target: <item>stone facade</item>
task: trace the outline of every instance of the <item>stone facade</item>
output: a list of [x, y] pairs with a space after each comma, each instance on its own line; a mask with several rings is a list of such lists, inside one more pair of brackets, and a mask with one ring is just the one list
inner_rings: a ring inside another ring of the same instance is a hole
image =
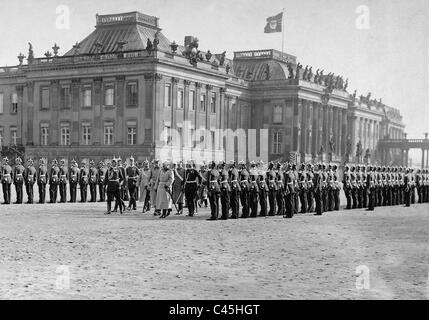
[[[25, 156], [34, 158], [103, 159], [116, 155], [127, 156], [132, 155], [139, 160], [156, 158], [210, 160], [289, 160], [292, 154], [298, 161], [325, 160], [339, 162], [345, 160], [348, 152], [352, 153], [358, 140], [372, 152], [371, 160], [380, 156], [376, 153], [378, 140], [387, 134], [400, 135], [403, 130], [402, 119], [389, 117], [395, 109], [382, 105], [372, 109], [355, 100], [343, 85], [328, 89], [324, 78], [300, 69], [296, 57], [273, 50], [260, 50], [236, 52], [232, 61], [223, 55], [200, 51], [197, 39], [187, 36], [182, 46], [163, 37], [157, 18], [134, 12], [124, 14], [97, 16], [97, 24], [94, 31], [65, 54], [30, 59], [18, 66], [0, 68], [0, 130], [2, 147], [19, 145], [25, 148]], [[349, 150], [348, 144], [353, 144], [353, 150]]]

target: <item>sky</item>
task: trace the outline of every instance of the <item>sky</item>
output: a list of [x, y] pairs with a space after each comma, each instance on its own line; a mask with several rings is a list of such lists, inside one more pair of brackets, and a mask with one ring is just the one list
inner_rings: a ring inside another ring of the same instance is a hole
[[[285, 52], [295, 55], [302, 64], [313, 66], [313, 70], [320, 68], [349, 78], [349, 89], [351, 93], [356, 89], [359, 95], [371, 92], [373, 98], [382, 99], [383, 103], [400, 109], [409, 138], [423, 138], [423, 133], [429, 131], [429, 0], [268, 0], [114, 0], [22, 0], [18, 1], [0, 0], [1, 9], [0, 16], [0, 66], [18, 64], [17, 56], [20, 52], [27, 54], [29, 41], [33, 44], [36, 57], [43, 56], [56, 43], [60, 46], [60, 54], [69, 50], [73, 44], [83, 39], [94, 30], [95, 15], [137, 11], [160, 18], [160, 26], [168, 39], [182, 43], [186, 34], [199, 37], [201, 49], [219, 53], [226, 51], [231, 59], [234, 51], [261, 49], [282, 49], [282, 33], [263, 34], [267, 17], [276, 15], [285, 9]], [[67, 8], [70, 17], [68, 28], [58, 28], [59, 15], [64, 12], [63, 8]]]

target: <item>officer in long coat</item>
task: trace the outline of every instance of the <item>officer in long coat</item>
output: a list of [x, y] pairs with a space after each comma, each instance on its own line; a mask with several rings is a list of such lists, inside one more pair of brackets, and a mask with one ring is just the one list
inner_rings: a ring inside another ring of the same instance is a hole
[[50, 203], [56, 203], [57, 201], [58, 192], [59, 176], [59, 171], [58, 162], [55, 158], [52, 162], [52, 164], [49, 176], [49, 187], [50, 199]]
[[333, 168], [333, 183], [334, 191], [333, 189], [334, 203], [334, 209], [335, 211], [339, 211], [340, 209], [340, 184], [338, 175], [337, 170], [337, 165], [334, 164], [332, 170]]
[[178, 209], [178, 215], [183, 215], [184, 193], [185, 179], [186, 171], [184, 167], [183, 169], [183, 165], [182, 162], [178, 162], [177, 164], [173, 164], [174, 181], [172, 187], [173, 202], [177, 205]]
[[11, 186], [13, 179], [13, 173], [12, 168], [9, 164], [9, 160], [6, 156], [3, 160], [2, 172], [1, 176], [2, 186], [3, 190], [4, 204], [10, 204], [11, 200]]
[[[197, 200], [199, 207], [203, 207], [201, 206], [204, 205], [206, 209], [208, 206], [208, 177], [209, 172], [207, 166], [208, 165], [204, 163], [200, 166], [200, 170], [199, 173], [201, 177], [201, 183], [199, 184], [198, 191]], [[195, 164], [192, 165], [195, 167]]]
[[249, 177], [250, 184], [249, 197], [250, 217], [255, 218], [257, 217], [258, 211], [259, 195], [258, 178], [259, 176], [257, 168], [255, 162], [252, 161], [250, 164]]
[[143, 206], [142, 213], [145, 213], [146, 211], [150, 211], [150, 179], [151, 171], [149, 165], [149, 163], [146, 159], [143, 163], [143, 167], [140, 170], [139, 179], [138, 183], [140, 192], [139, 201], [143, 203]]
[[170, 213], [172, 209], [173, 203], [171, 189], [174, 179], [174, 175], [173, 171], [169, 167], [168, 161], [164, 161], [162, 168], [159, 173], [155, 186], [157, 191], [156, 202], [156, 209], [162, 213], [161, 218], [166, 218]]
[[196, 196], [203, 179], [200, 173], [196, 170], [195, 165], [192, 161], [188, 161], [185, 173], [185, 183], [184, 188], [186, 203], [188, 210], [188, 216], [192, 217], [195, 215], [197, 208], [197, 201]]
[[[123, 182], [124, 184], [124, 177], [121, 170], [120, 171], [117, 165], [117, 159], [113, 158], [112, 161], [111, 167], [107, 170], [104, 182], [107, 187], [107, 211], [104, 213], [108, 215], [111, 214], [111, 202], [115, 199], [116, 202], [121, 203], [120, 194], [120, 187]], [[123, 206], [119, 204], [120, 213], [123, 214]]]
[[218, 220], [219, 214], [219, 208], [220, 188], [219, 181], [220, 177], [220, 173], [216, 167], [216, 163], [212, 162], [210, 166], [210, 170], [208, 174], [208, 193], [210, 205], [211, 213], [211, 218], [208, 220]]
[[351, 195], [352, 191], [351, 178], [350, 167], [347, 165], [346, 165], [344, 170], [343, 177], [343, 188], [346, 199], [346, 209], [348, 210], [352, 208], [352, 201], [351, 203], [352, 198]]
[[68, 169], [66, 166], [65, 161], [63, 158], [60, 162], [59, 173], [59, 184], [60, 202], [62, 203], [66, 203], [67, 201], [67, 194], [68, 174]]
[[[263, 217], [267, 216], [268, 212], [267, 203], [267, 196], [269, 192], [269, 188], [266, 181], [267, 179], [266, 174], [263, 170], [261, 165], [258, 169], [258, 176], [259, 202], [261, 210], [260, 212], [260, 216]], [[277, 189], [275, 195], [273, 199], [273, 206], [275, 206], [277, 193]], [[272, 215], [275, 215], [275, 207]], [[274, 182], [275, 184], [275, 179]]]
[[89, 180], [90, 198], [90, 202], [95, 202], [97, 201], [97, 197], [98, 171], [93, 160], [90, 161], [89, 176]]
[[239, 172], [236, 167], [235, 161], [232, 160], [230, 163], [229, 172], [229, 177], [231, 189], [230, 196], [230, 204], [232, 213], [231, 216], [232, 219], [236, 219], [239, 217], [240, 203], [240, 196], [241, 190], [239, 178]]
[[358, 205], [357, 202], [357, 190], [358, 186], [357, 185], [357, 181], [355, 169], [355, 166], [351, 166], [350, 173], [351, 187], [351, 191], [352, 209], [356, 209]]
[[305, 165], [301, 163], [300, 169], [298, 173], [299, 189], [299, 197], [301, 205], [301, 209], [300, 213], [304, 214], [307, 213], [307, 194], [308, 190], [307, 185], [307, 174], [305, 170]]
[[33, 164], [34, 163], [32, 159], [31, 158], [27, 160], [27, 167], [25, 170], [24, 179], [25, 177], [25, 184], [27, 195], [27, 204], [31, 204], [33, 203], [34, 195], [34, 185], [37, 181], [36, 170]]
[[104, 202], [106, 198], [106, 185], [104, 184], [104, 180], [106, 172], [107, 172], [107, 168], [104, 162], [102, 161], [100, 161], [98, 165], [98, 169], [97, 178], [99, 194], [100, 199], [99, 202]]
[[46, 187], [48, 179], [48, 171], [45, 160], [44, 159], [40, 159], [39, 161], [39, 165], [37, 173], [37, 178], [39, 197], [39, 204], [43, 204], [45, 203], [46, 193]]
[[77, 194], [77, 186], [79, 182], [79, 177], [80, 171], [78, 167], [77, 162], [73, 159], [71, 162], [71, 166], [69, 174], [69, 185], [70, 199], [70, 203], [74, 203], [76, 202]]
[[229, 182], [229, 173], [226, 167], [226, 163], [222, 161], [222, 162], [219, 163], [218, 169], [220, 173], [220, 190], [221, 210], [222, 214], [221, 215], [221, 219], [226, 221], [229, 217], [230, 203], [230, 196], [231, 188]]
[[374, 167], [373, 167], [369, 165], [368, 168], [366, 176], [366, 189], [368, 193], [368, 207], [367, 211], [374, 211], [375, 194], [376, 190], [375, 178], [374, 171]]
[[404, 185], [404, 202], [406, 207], [410, 207], [411, 201], [412, 179], [411, 176], [411, 171], [408, 167], [407, 169], [406, 167], [403, 181]]
[[268, 168], [267, 176], [268, 184], [268, 194], [269, 204], [270, 208], [268, 214], [270, 216], [274, 216], [276, 215], [277, 195], [278, 189], [276, 180], [277, 176], [276, 171], [275, 173], [274, 163], [270, 161]]
[[284, 193], [285, 191], [284, 176], [282, 168], [282, 164], [278, 163], [276, 165], [276, 176], [277, 192], [276, 197], [277, 195], [277, 215], [282, 216], [284, 215], [285, 211], [285, 197]]
[[322, 189], [323, 188], [322, 181], [322, 177], [323, 173], [321, 171], [321, 165], [317, 164], [315, 167], [313, 180], [315, 203], [315, 208], [316, 212], [315, 215], [320, 216], [323, 214]]
[[156, 209], [156, 202], [157, 190], [155, 186], [156, 181], [160, 172], [160, 164], [159, 160], [154, 160], [153, 167], [151, 170], [150, 183], [151, 187], [150, 196], [152, 206], [155, 208], [154, 216], [156, 216], [161, 213]]
[[245, 161], [241, 161], [239, 165], [240, 167], [239, 175], [240, 189], [241, 189], [240, 196], [240, 200], [242, 208], [242, 213], [241, 218], [245, 218], [249, 217], [249, 194], [250, 188], [249, 173], [246, 167]]
[[128, 210], [136, 210], [137, 204], [136, 200], [137, 198], [137, 189], [139, 178], [139, 170], [135, 165], [135, 159], [131, 156], [129, 160], [130, 161], [130, 165], [126, 168], [126, 178], [128, 187], [127, 187], [129, 194], [129, 201]]
[[285, 168], [286, 169], [285, 174], [285, 179], [286, 197], [285, 204], [286, 202], [286, 207], [285, 218], [292, 218], [294, 214], [294, 210], [295, 204], [294, 206], [295, 183], [295, 176], [290, 164], [288, 163]]
[[307, 166], [306, 171], [307, 191], [307, 212], [311, 213], [312, 212], [314, 211], [314, 188], [313, 181], [314, 177], [313, 170], [314, 169], [312, 164], [308, 163]]
[[22, 160], [19, 156], [16, 159], [16, 164], [14, 169], [13, 178], [14, 183], [16, 192], [16, 204], [22, 204], [23, 202], [23, 193], [24, 177], [25, 169], [23, 165], [22, 164]]

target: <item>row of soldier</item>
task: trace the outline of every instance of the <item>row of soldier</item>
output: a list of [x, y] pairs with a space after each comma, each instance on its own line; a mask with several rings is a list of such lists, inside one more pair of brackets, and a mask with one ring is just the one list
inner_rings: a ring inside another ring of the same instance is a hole
[[[87, 201], [87, 191], [89, 186], [91, 202], [97, 202], [97, 189], [100, 201], [106, 201], [106, 195], [116, 202], [114, 210], [109, 206], [106, 214], [119, 209], [121, 213], [126, 209], [125, 201], [129, 201], [128, 210], [136, 210], [138, 200], [144, 203], [143, 212], [155, 208], [155, 214], [165, 218], [175, 206], [178, 213], [182, 215], [185, 202], [189, 212], [189, 216], [193, 216], [201, 205], [210, 203], [212, 221], [218, 219], [221, 211], [221, 219], [281, 215], [289, 218], [298, 213], [315, 212], [319, 216], [325, 211], [339, 210], [341, 185], [338, 179], [337, 166], [322, 164], [301, 164], [298, 169], [294, 163], [269, 163], [268, 167], [261, 163], [251, 162], [249, 167], [243, 161], [237, 166], [233, 160], [228, 165], [224, 162], [203, 164], [198, 171], [193, 161], [188, 162], [185, 169], [182, 162], [174, 163], [165, 162], [161, 165], [159, 159], [152, 162], [144, 161], [141, 166], [137, 166], [132, 156], [129, 163], [123, 162], [119, 157], [105, 163], [101, 160], [96, 167], [94, 161], [89, 161], [89, 168], [84, 161], [79, 168], [76, 161], [72, 160], [70, 169], [67, 168], [65, 160], [53, 160], [49, 172], [44, 158], [40, 160], [38, 170], [34, 166], [31, 158], [24, 167], [19, 157], [13, 170], [7, 158], [3, 159], [1, 178], [5, 203], [9, 204], [11, 200], [10, 194], [11, 184], [15, 185], [18, 204], [23, 202], [23, 185], [26, 189], [29, 203], [33, 203], [33, 187], [37, 182], [39, 191], [39, 203], [45, 203], [46, 187], [49, 183], [49, 199], [51, 203], [56, 203], [59, 190], [60, 202], [67, 202], [67, 186], [69, 184], [70, 202], [76, 202], [78, 184], [82, 203]], [[365, 208], [372, 210], [374, 206], [406, 204], [415, 203], [416, 190], [421, 203], [429, 201], [429, 177], [427, 169], [423, 171], [404, 168], [354, 166], [345, 166], [342, 184], [347, 201], [346, 209]], [[159, 190], [158, 178], [164, 171], [168, 179], [162, 183], [164, 190]], [[109, 179], [109, 171], [117, 172], [115, 179]]]

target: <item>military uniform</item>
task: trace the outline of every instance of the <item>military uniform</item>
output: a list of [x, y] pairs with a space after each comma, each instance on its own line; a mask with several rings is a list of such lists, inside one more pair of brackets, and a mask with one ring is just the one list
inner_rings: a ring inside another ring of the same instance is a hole
[[277, 195], [278, 189], [276, 179], [277, 174], [274, 170], [274, 164], [270, 162], [269, 169], [271, 169], [267, 172], [268, 188], [269, 189], [268, 194], [269, 204], [270, 208], [268, 214], [270, 216], [275, 216], [276, 214]]
[[308, 192], [307, 187], [307, 173], [305, 170], [304, 164], [303, 166], [302, 164], [300, 170], [298, 174], [299, 188], [299, 196], [301, 205], [301, 209], [300, 213], [304, 214], [307, 213], [307, 196]]
[[46, 193], [46, 187], [48, 179], [48, 172], [47, 168], [43, 159], [41, 159], [40, 162], [37, 174], [37, 178], [39, 197], [39, 201], [40, 205], [45, 203]]
[[258, 211], [259, 196], [258, 177], [258, 172], [255, 165], [253, 163], [252, 165], [249, 174], [250, 184], [249, 197], [250, 217], [257, 217]]
[[310, 163], [307, 168], [306, 174], [307, 188], [307, 212], [311, 213], [312, 212], [314, 211], [314, 185], [313, 181], [314, 177], [312, 165]]
[[323, 203], [322, 199], [323, 189], [323, 175], [321, 171], [320, 170], [320, 165], [317, 165], [315, 170], [314, 173], [313, 183], [314, 187], [315, 207], [316, 212], [315, 215], [322, 215], [323, 213]]
[[337, 168], [335, 164], [333, 167], [333, 187], [334, 205], [334, 209], [335, 211], [339, 211], [340, 209], [340, 186], [339, 179], [336, 169], [337, 171]]
[[285, 176], [285, 184], [286, 184], [285, 188], [286, 202], [285, 200], [286, 208], [285, 217], [288, 218], [292, 218], [294, 214], [294, 203], [295, 183], [295, 177], [294, 173], [290, 170], [290, 166], [286, 169]]
[[98, 175], [98, 171], [93, 160], [90, 163], [89, 176], [89, 180], [90, 198], [90, 202], [96, 202], [97, 200], [97, 193]]
[[136, 210], [137, 204], [137, 183], [139, 179], [139, 172], [138, 168], [134, 165], [134, 159], [132, 158], [130, 166], [126, 168], [126, 178], [128, 186], [129, 196], [129, 201], [128, 210]]
[[34, 199], [34, 183], [35, 185], [37, 179], [36, 174], [36, 170], [34, 166], [33, 165], [33, 160], [29, 159], [28, 161], [28, 165], [25, 171], [25, 184], [27, 195], [27, 202], [28, 204], [32, 204]]
[[59, 176], [59, 167], [57, 166], [57, 162], [58, 161], [54, 160], [50, 171], [49, 180], [50, 203], [56, 203], [57, 201], [58, 192]]
[[78, 169], [76, 161], [72, 160], [71, 166], [69, 174], [69, 184], [70, 196], [70, 200], [71, 204], [76, 202], [77, 194], [77, 187], [79, 180], [79, 176], [80, 170]]
[[3, 161], [2, 173], [1, 177], [2, 185], [3, 190], [4, 204], [10, 204], [11, 200], [11, 186], [13, 179], [13, 174], [12, 167], [8, 164], [8, 160], [6, 157]]
[[352, 205], [352, 209], [356, 209], [358, 207], [357, 198], [357, 187], [358, 189], [356, 174], [355, 170], [356, 170], [354, 166], [353, 167], [352, 165], [350, 174], [351, 184], [351, 195]]
[[278, 210], [277, 211], [277, 215], [283, 216], [285, 213], [285, 194], [284, 196], [285, 191], [284, 176], [280, 163], [277, 166], [276, 178], [277, 188], [277, 206]]
[[242, 214], [241, 218], [245, 218], [249, 217], [250, 211], [249, 203], [250, 183], [249, 179], [250, 177], [249, 173], [243, 161], [241, 164], [241, 169], [239, 173], [240, 188], [241, 188], [240, 196], [240, 200], [242, 208]]
[[343, 188], [347, 203], [346, 205], [346, 209], [348, 210], [352, 208], [352, 201], [351, 192], [352, 194], [351, 175], [350, 170], [348, 166], [346, 166], [345, 169], [345, 171], [343, 175]]
[[66, 166], [65, 165], [64, 161], [62, 161], [59, 171], [59, 182], [60, 202], [62, 203], [66, 203], [67, 201], [67, 194], [66, 189], [67, 191], [68, 175], [68, 170]]
[[[267, 216], [268, 212], [267, 207], [267, 195], [269, 191], [269, 188], [266, 182], [266, 178], [264, 172], [261, 170], [258, 171], [259, 176], [258, 179], [259, 198], [260, 208], [261, 206], [260, 216], [264, 217]], [[275, 206], [275, 204], [276, 198], [273, 198], [273, 205]], [[275, 215], [275, 207], [274, 209], [272, 215]], [[273, 183], [275, 184], [275, 180]], [[276, 194], [277, 190], [275, 190]]]
[[226, 220], [229, 218], [230, 202], [230, 196], [231, 188], [229, 184], [229, 173], [225, 167], [225, 163], [222, 163], [220, 167], [220, 191], [221, 209], [222, 213], [221, 218], [222, 220]]
[[229, 177], [231, 189], [230, 196], [230, 204], [232, 211], [231, 219], [236, 219], [239, 217], [240, 203], [240, 196], [241, 190], [239, 178], [239, 171], [235, 168], [235, 164], [231, 164], [232, 167], [230, 168], [229, 173]]
[[172, 187], [173, 202], [178, 205], [178, 214], [182, 214], [183, 212], [184, 193], [184, 189], [186, 170], [180, 166], [174, 169], [174, 181]]
[[368, 191], [368, 211], [372, 211], [374, 210], [374, 206], [376, 189], [375, 177], [373, 169], [370, 165], [368, 169], [366, 176], [366, 188]]
[[80, 189], [81, 201], [79, 201], [83, 203], [87, 202], [87, 189], [89, 181], [89, 171], [84, 162], [83, 163], [82, 161], [81, 166], [79, 173], [79, 183]]
[[[104, 182], [107, 187], [107, 210], [106, 214], [111, 214], [111, 203], [115, 198], [116, 202], [121, 202], [120, 195], [120, 186], [124, 181], [124, 177], [122, 174], [121, 170], [119, 170], [116, 164], [116, 160], [111, 161], [115, 164], [107, 170]], [[123, 208], [121, 204], [120, 208], [120, 212], [122, 215], [122, 210]]]
[[216, 168], [214, 162], [211, 169], [208, 174], [208, 192], [210, 204], [211, 213], [211, 217], [210, 220], [217, 220], [219, 216], [219, 203], [220, 191], [219, 180], [220, 176], [219, 172]]
[[17, 163], [14, 169], [14, 172], [13, 177], [16, 193], [16, 204], [22, 204], [23, 202], [23, 194], [24, 176], [25, 170], [24, 166], [22, 166], [21, 162], [23, 161], [19, 158], [17, 158]]
[[100, 200], [100, 202], [104, 202], [106, 199], [106, 186], [104, 182], [105, 177], [107, 170], [107, 168], [103, 162], [100, 162], [98, 167], [97, 180]]
[[188, 215], [192, 217], [195, 215], [197, 209], [196, 204], [197, 200], [196, 198], [199, 187], [203, 180], [201, 175], [193, 166], [190, 162], [186, 171], [185, 172], [185, 186], [184, 186], [186, 202], [188, 210]]

